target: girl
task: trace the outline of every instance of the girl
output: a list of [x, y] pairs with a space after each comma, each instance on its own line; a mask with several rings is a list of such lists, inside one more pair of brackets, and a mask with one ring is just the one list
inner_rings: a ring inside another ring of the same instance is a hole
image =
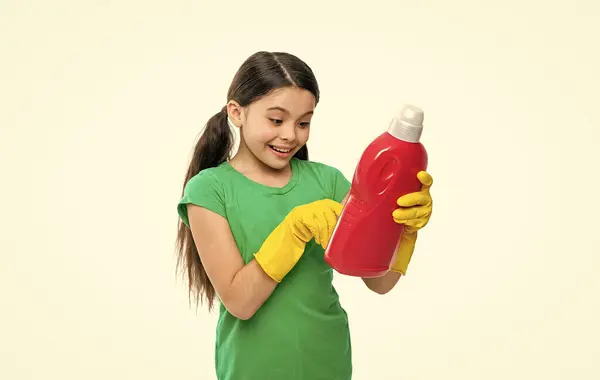
[[[247, 59], [236, 74], [228, 91], [226, 106], [209, 120], [197, 144], [186, 176], [182, 198], [179, 203], [178, 266], [183, 266], [189, 281], [189, 291], [197, 301], [206, 300], [210, 309], [217, 298], [221, 302], [216, 334], [215, 359], [217, 377], [222, 380], [349, 380], [352, 374], [350, 333], [347, 316], [332, 285], [333, 272], [324, 260], [324, 252], [350, 187], [350, 182], [336, 168], [308, 160], [307, 143], [312, 115], [319, 100], [319, 88], [311, 68], [299, 58], [287, 53], [258, 52]], [[383, 277], [363, 280], [370, 289], [381, 294], [390, 291], [406, 269], [415, 244], [417, 231], [427, 224], [432, 211], [429, 191], [432, 180], [428, 173], [422, 172], [418, 175], [424, 190], [398, 198], [399, 207], [390, 217], [407, 226], [393, 270]], [[240, 129], [240, 146], [234, 157], [229, 156], [234, 142], [230, 127]]]

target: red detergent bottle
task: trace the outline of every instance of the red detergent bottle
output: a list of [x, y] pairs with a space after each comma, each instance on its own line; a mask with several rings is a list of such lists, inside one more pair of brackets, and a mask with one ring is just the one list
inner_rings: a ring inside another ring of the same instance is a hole
[[417, 177], [418, 172], [427, 169], [428, 155], [420, 140], [422, 132], [424, 115], [423, 110], [411, 105], [406, 105], [392, 120], [387, 130], [367, 146], [360, 159], [354, 174], [348, 199], [344, 206], [325, 253], [325, 260], [333, 269], [342, 274], [359, 277], [378, 277], [387, 273], [396, 257], [397, 250], [404, 228], [393, 220], [392, 213], [398, 206], [396, 202], [401, 195], [421, 190], [421, 184]]

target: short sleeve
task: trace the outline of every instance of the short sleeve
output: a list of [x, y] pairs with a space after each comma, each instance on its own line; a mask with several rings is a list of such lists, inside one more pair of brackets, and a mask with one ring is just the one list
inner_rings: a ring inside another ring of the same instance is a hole
[[224, 199], [223, 186], [211, 172], [207, 171], [202, 171], [190, 179], [184, 189], [183, 195], [177, 206], [177, 211], [179, 216], [185, 224], [189, 227], [189, 222], [187, 210], [187, 204], [193, 204], [205, 208], [226, 218], [225, 204]]
[[351, 186], [351, 183], [344, 175], [339, 169], [331, 167], [332, 172], [333, 176], [333, 200], [340, 202], [342, 201], [349, 191]]

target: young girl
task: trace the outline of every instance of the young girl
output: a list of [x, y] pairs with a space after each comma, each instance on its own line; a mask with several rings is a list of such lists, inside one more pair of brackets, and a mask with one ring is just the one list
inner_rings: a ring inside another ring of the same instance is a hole
[[[196, 300], [206, 299], [210, 310], [216, 297], [220, 301], [215, 350], [216, 373], [219, 380], [349, 380], [352, 374], [351, 343], [347, 316], [332, 285], [333, 272], [324, 260], [324, 252], [351, 184], [339, 170], [325, 164], [309, 161], [307, 147], [312, 116], [319, 99], [319, 89], [314, 74], [308, 65], [295, 56], [285, 53], [258, 52], [247, 59], [236, 74], [228, 91], [226, 106], [209, 120], [197, 144], [186, 176], [182, 198], [178, 205], [180, 219], [178, 239], [179, 261], [189, 279], [189, 290]], [[432, 202], [429, 192], [432, 180], [429, 174], [422, 172], [418, 175], [424, 190], [398, 198], [398, 209], [389, 217], [407, 226], [393, 270], [381, 278], [362, 279], [370, 289], [381, 294], [388, 292], [405, 272], [414, 248], [418, 230], [428, 223]], [[234, 157], [229, 156], [234, 142], [230, 127], [240, 129], [240, 146]]]

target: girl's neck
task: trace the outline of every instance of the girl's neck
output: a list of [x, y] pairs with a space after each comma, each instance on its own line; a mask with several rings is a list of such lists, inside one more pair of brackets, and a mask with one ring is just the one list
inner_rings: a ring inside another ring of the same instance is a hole
[[272, 187], [283, 187], [290, 181], [292, 174], [291, 165], [287, 165], [284, 169], [274, 169], [265, 164], [256, 157], [253, 153], [248, 150], [245, 146], [241, 145], [238, 151], [231, 159], [229, 163], [233, 168], [251, 180], [264, 185]]

